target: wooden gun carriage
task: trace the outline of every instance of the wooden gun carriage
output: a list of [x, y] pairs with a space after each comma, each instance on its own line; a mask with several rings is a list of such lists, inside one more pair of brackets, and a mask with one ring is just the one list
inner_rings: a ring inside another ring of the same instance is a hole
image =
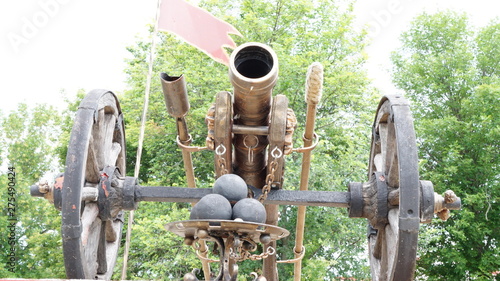
[[[419, 179], [416, 139], [409, 104], [403, 96], [385, 96], [381, 100], [374, 118], [367, 181], [350, 183], [346, 192], [307, 191], [311, 152], [317, 144], [318, 137], [314, 132], [316, 106], [320, 100], [323, 76], [321, 64], [311, 64], [306, 81], [306, 95], [307, 111], [303, 148], [293, 148], [291, 141], [296, 125], [296, 119], [285, 95], [271, 95], [278, 76], [278, 61], [275, 52], [268, 46], [257, 43], [247, 43], [235, 49], [230, 59], [229, 76], [234, 92], [218, 92], [214, 106], [207, 113], [208, 134], [206, 147], [193, 147], [185, 119], [189, 105], [184, 77], [161, 76], [167, 110], [176, 121], [178, 132], [177, 142], [182, 152], [189, 187], [171, 187], [139, 186], [137, 178], [125, 176], [125, 135], [122, 112], [117, 98], [112, 92], [105, 90], [92, 90], [82, 101], [76, 115], [69, 144], [64, 175], [56, 179], [55, 185], [41, 184], [30, 187], [32, 196], [45, 197], [62, 213], [62, 240], [67, 277], [73, 279], [110, 279], [117, 258], [123, 223], [123, 211], [136, 210], [140, 201], [175, 202], [196, 202], [214, 190], [208, 188], [195, 188], [191, 153], [205, 149], [213, 150], [216, 177], [232, 173], [239, 175], [249, 186], [249, 196], [257, 199], [265, 205], [267, 217], [265, 223], [247, 222], [239, 220], [190, 220], [168, 223], [167, 229], [183, 237], [186, 244], [196, 246], [203, 263], [205, 279], [210, 279], [209, 259], [203, 253], [209, 240], [216, 243], [220, 248], [219, 273], [213, 280], [236, 280], [238, 273], [237, 262], [246, 258], [263, 259], [263, 274], [254, 280], [278, 280], [275, 251], [276, 241], [288, 235], [289, 231], [278, 226], [278, 205], [298, 205], [295, 252], [295, 280], [300, 280], [306, 206], [347, 207], [351, 218], [366, 218], [369, 222], [368, 243], [372, 280], [412, 280], [415, 268], [419, 224], [430, 222], [435, 212], [445, 219], [450, 209], [460, 209], [460, 200], [450, 191], [441, 196], [435, 193], [431, 182]], [[303, 154], [300, 190], [288, 190], [284, 181], [285, 155], [295, 152]], [[183, 280], [198, 280], [194, 274], [188, 273]], [[262, 254], [253, 254], [258, 245], [262, 245]]]

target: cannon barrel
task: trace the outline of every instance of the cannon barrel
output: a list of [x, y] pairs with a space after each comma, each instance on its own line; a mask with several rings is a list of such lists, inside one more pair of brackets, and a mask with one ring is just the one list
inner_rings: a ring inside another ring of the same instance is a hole
[[234, 105], [235, 115], [238, 114], [240, 120], [243, 125], [259, 126], [260, 125], [268, 125], [268, 115], [270, 111], [272, 90], [278, 78], [278, 62], [276, 54], [269, 46], [258, 43], [246, 43], [235, 49], [231, 56], [229, 71], [229, 77], [234, 89]]
[[[234, 125], [259, 126], [267, 126], [269, 122], [269, 114], [271, 110], [272, 90], [276, 83], [278, 76], [278, 62], [276, 53], [268, 46], [260, 43], [246, 43], [234, 50], [230, 58], [229, 77], [234, 89]], [[268, 143], [267, 136], [260, 135], [240, 134], [235, 134], [234, 139], [234, 146], [235, 150], [234, 159], [234, 166], [235, 172], [241, 176], [249, 184], [258, 188], [262, 188], [264, 184], [266, 175], [266, 148]]]

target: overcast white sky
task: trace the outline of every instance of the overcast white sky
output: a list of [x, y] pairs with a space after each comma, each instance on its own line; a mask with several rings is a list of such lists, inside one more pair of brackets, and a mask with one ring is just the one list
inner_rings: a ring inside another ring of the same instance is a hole
[[[68, 0], [25, 0], [21, 1], [0, 1], [0, 109], [5, 112], [14, 108], [18, 102], [37, 103], [50, 103], [62, 107], [60, 91], [64, 89], [70, 97], [79, 89], [106, 88], [119, 93], [124, 90], [124, 60], [128, 55], [125, 47], [134, 43], [138, 35], [144, 34], [147, 30], [146, 25], [154, 21], [157, 0], [88, 0], [84, 1]], [[494, 16], [499, 16], [500, 2], [483, 0], [468, 1], [458, 0], [359, 0], [355, 7], [355, 13], [359, 16], [358, 25], [369, 24], [372, 43], [368, 50], [370, 57], [368, 68], [371, 77], [375, 79], [375, 84], [385, 93], [393, 92], [387, 72], [389, 65], [389, 53], [397, 47], [399, 34], [406, 28], [411, 18], [424, 10], [431, 11], [449, 8], [470, 13], [474, 23], [479, 26], [486, 25]]]

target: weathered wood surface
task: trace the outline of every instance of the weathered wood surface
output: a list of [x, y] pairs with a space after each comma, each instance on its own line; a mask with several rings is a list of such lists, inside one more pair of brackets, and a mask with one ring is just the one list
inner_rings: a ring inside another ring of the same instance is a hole
[[[288, 100], [286, 96], [282, 95], [276, 95], [273, 99], [268, 139], [269, 143], [267, 159], [267, 173], [268, 175], [272, 174], [273, 181], [272, 184], [273, 188], [281, 188], [283, 185], [284, 177], [284, 171], [285, 159], [284, 155], [285, 143], [285, 137], [287, 125], [287, 120]], [[272, 164], [273, 160], [277, 164]]]
[[[64, 180], [66, 201], [63, 207], [63, 230], [65, 230], [63, 244], [66, 272], [68, 277], [77, 278], [110, 279], [116, 261], [120, 239], [122, 220], [118, 218], [109, 220], [109, 215], [99, 208], [107, 209], [102, 201], [98, 203], [91, 203], [82, 198], [84, 188], [90, 189], [94, 188], [100, 192], [104, 191], [107, 196], [99, 198], [109, 198], [118, 194], [112, 189], [113, 177], [125, 174], [125, 153], [123, 121], [117, 100], [114, 94], [105, 90], [94, 90], [87, 95], [80, 105], [73, 129], [68, 151], [74, 151], [67, 161], [73, 166], [66, 168]], [[100, 187], [100, 181], [109, 177], [107, 184], [103, 182]], [[110, 167], [106, 173], [102, 172], [106, 167]], [[114, 217], [119, 212], [113, 212]], [[116, 167], [118, 172], [112, 167]]]
[[[389, 96], [383, 98], [379, 106], [373, 127], [373, 135], [368, 176], [370, 177], [376, 172], [382, 173], [383, 180], [387, 185], [388, 199], [391, 206], [388, 212], [388, 222], [385, 226], [381, 224], [376, 226], [377, 230], [373, 229], [369, 236], [369, 256], [372, 276], [372, 280], [380, 281], [385, 280], [412, 280], [415, 266], [419, 221], [419, 198], [418, 162], [414, 129], [410, 110], [408, 104], [403, 98], [396, 96]], [[400, 224], [404, 225], [400, 229]]]
[[225, 174], [232, 173], [232, 141], [233, 141], [231, 129], [233, 122], [233, 111], [231, 97], [230, 93], [225, 91], [217, 93], [216, 100], [214, 122], [214, 130], [215, 168], [216, 176], [219, 177]]

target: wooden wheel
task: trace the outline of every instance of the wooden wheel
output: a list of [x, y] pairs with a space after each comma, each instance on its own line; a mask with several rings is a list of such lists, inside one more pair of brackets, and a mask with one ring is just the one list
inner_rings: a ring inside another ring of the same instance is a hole
[[[377, 182], [379, 193], [389, 197], [390, 204], [383, 203], [378, 205], [389, 206], [387, 211], [387, 218], [376, 225], [372, 222], [370, 226], [368, 235], [370, 264], [373, 280], [413, 280], [413, 275], [415, 268], [418, 233], [420, 220], [419, 215], [420, 197], [417, 148], [412, 116], [407, 101], [399, 96], [389, 96], [383, 98], [379, 105], [374, 123], [369, 166], [369, 178]], [[379, 208], [378, 213], [385, 212]]]
[[118, 179], [125, 175], [125, 140], [123, 120], [120, 107], [116, 96], [111, 92], [104, 90], [93, 90], [82, 101], [78, 110], [72, 130], [67, 154], [62, 195], [62, 229], [64, 258], [67, 277], [71, 279], [110, 279], [115, 265], [121, 236], [122, 223], [121, 210], [112, 205], [110, 198], [117, 197]]

